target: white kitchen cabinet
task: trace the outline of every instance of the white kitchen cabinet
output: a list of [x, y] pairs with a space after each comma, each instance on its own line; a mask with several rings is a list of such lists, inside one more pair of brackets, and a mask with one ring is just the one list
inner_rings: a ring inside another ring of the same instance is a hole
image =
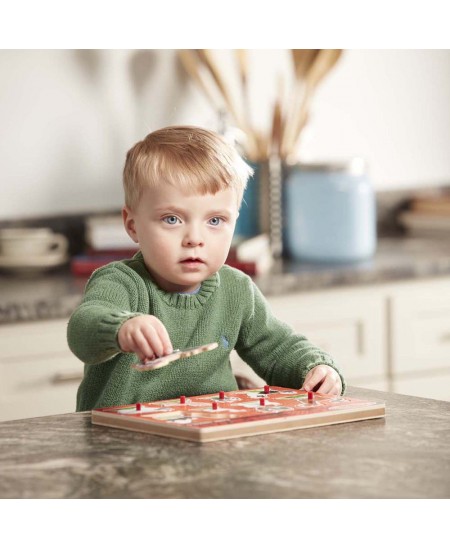
[[0, 421], [71, 412], [75, 411], [76, 392], [83, 375], [83, 365], [68, 349], [66, 338], [67, 319], [61, 320], [41, 321], [0, 326]]
[[[389, 384], [386, 360], [386, 342], [385, 301], [382, 296], [370, 289], [347, 289], [306, 293], [305, 292], [268, 298], [269, 304], [275, 316], [290, 325], [299, 333], [303, 334], [314, 344], [331, 354], [341, 369], [348, 384], [388, 391]], [[238, 373], [247, 375], [253, 380], [262, 383], [242, 362], [237, 355], [233, 359], [233, 370]]]
[[[303, 292], [267, 298], [275, 315], [332, 355], [341, 369], [349, 385], [450, 401], [450, 278], [440, 278], [408, 282], [401, 282], [346, 289], [337, 289], [312, 292]], [[238, 373], [246, 375], [259, 384], [264, 383], [235, 356], [233, 360], [233, 369]]]
[[381, 296], [368, 289], [354, 289], [352, 290], [338, 290], [296, 294], [270, 298], [269, 302], [273, 312], [280, 319], [291, 325], [296, 331], [304, 335], [314, 344], [331, 354], [347, 379], [349, 384], [358, 384], [363, 381], [379, 381], [386, 378], [387, 371], [385, 358], [386, 354], [385, 319], [385, 303]]
[[425, 371], [431, 371], [437, 369], [450, 368], [450, 279], [401, 285], [390, 297], [390, 307], [392, 336], [392, 368], [396, 374]]
[[393, 390], [400, 393], [443, 400], [450, 400], [450, 279], [438, 279], [399, 285], [390, 295], [389, 300], [391, 339], [390, 367], [393, 381]]

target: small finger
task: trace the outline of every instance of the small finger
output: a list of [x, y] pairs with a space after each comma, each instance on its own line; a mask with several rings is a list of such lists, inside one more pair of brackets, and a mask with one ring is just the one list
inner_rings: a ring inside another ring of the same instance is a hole
[[158, 332], [155, 327], [155, 326], [150, 324], [146, 324], [142, 329], [143, 334], [156, 357], [162, 357], [164, 354], [164, 347]]
[[323, 384], [327, 383], [322, 392], [327, 392], [324, 394], [336, 395], [340, 395], [342, 390], [342, 385], [341, 380], [338, 374], [336, 373], [330, 374], [332, 375], [327, 376], [326, 382]]
[[327, 376], [320, 385], [320, 386], [317, 390], [317, 392], [319, 392], [323, 394], [331, 394], [335, 384], [334, 380], [329, 376]]
[[150, 358], [154, 356], [154, 351], [153, 347], [149, 343], [144, 333], [139, 331], [133, 334], [133, 343], [134, 343], [133, 347], [140, 360], [142, 360], [146, 358]]
[[[305, 378], [305, 383], [304, 381], [303, 388], [306, 390], [310, 390], [315, 389], [317, 385], [321, 383], [321, 382], [325, 376], [324, 372], [320, 367], [316, 367], [312, 370], [311, 370]], [[308, 378], [309, 374], [310, 376], [308, 380]]]
[[134, 352], [134, 342], [132, 337], [131, 334], [127, 333], [122, 339], [121, 351], [125, 352]]
[[310, 370], [306, 376], [303, 384], [302, 389], [306, 390], [310, 390], [310, 387], [312, 387], [311, 383], [311, 379], [313, 376], [313, 374]]
[[162, 322], [157, 322], [154, 327], [160, 338], [163, 348], [162, 355], [171, 354], [173, 351], [173, 347], [168, 333], [166, 328]]

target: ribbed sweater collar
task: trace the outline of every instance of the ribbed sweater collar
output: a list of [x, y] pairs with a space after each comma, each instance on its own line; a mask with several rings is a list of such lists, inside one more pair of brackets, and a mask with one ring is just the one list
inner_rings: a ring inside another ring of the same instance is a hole
[[167, 292], [159, 288], [153, 283], [156, 291], [163, 301], [169, 305], [178, 308], [193, 309], [202, 306], [214, 292], [219, 285], [219, 274], [215, 273], [214, 275], [202, 282], [200, 290], [195, 294], [183, 294]]

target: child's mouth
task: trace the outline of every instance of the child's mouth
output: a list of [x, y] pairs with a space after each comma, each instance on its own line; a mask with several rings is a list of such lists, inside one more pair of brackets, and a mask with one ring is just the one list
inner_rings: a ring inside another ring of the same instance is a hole
[[204, 261], [202, 259], [198, 258], [187, 258], [179, 262], [185, 265], [199, 265], [204, 263]]

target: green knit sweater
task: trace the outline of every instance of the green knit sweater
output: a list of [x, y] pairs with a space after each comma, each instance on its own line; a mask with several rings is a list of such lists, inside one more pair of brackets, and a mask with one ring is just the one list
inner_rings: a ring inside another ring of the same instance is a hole
[[[156, 285], [146, 268], [140, 252], [131, 259], [114, 262], [94, 272], [87, 284], [83, 301], [71, 316], [68, 326], [68, 344], [73, 353], [85, 363], [84, 376], [77, 393], [77, 412], [100, 407], [143, 402], [224, 391], [237, 390], [237, 384], [230, 365], [230, 354], [233, 348], [250, 367], [269, 384], [295, 388], [301, 387], [307, 372], [317, 364], [325, 364], [337, 369], [331, 357], [311, 344], [305, 337], [297, 334], [288, 326], [274, 317], [267, 302], [250, 277], [235, 269], [226, 266], [203, 282], [198, 294], [190, 295], [165, 292]], [[165, 367], [154, 371], [140, 372], [129, 367], [138, 361], [135, 354], [122, 352], [118, 345], [117, 334], [125, 320], [141, 314], [151, 314], [160, 319], [167, 329], [174, 349], [181, 349], [218, 341], [219, 347], [212, 351], [176, 361]]]

